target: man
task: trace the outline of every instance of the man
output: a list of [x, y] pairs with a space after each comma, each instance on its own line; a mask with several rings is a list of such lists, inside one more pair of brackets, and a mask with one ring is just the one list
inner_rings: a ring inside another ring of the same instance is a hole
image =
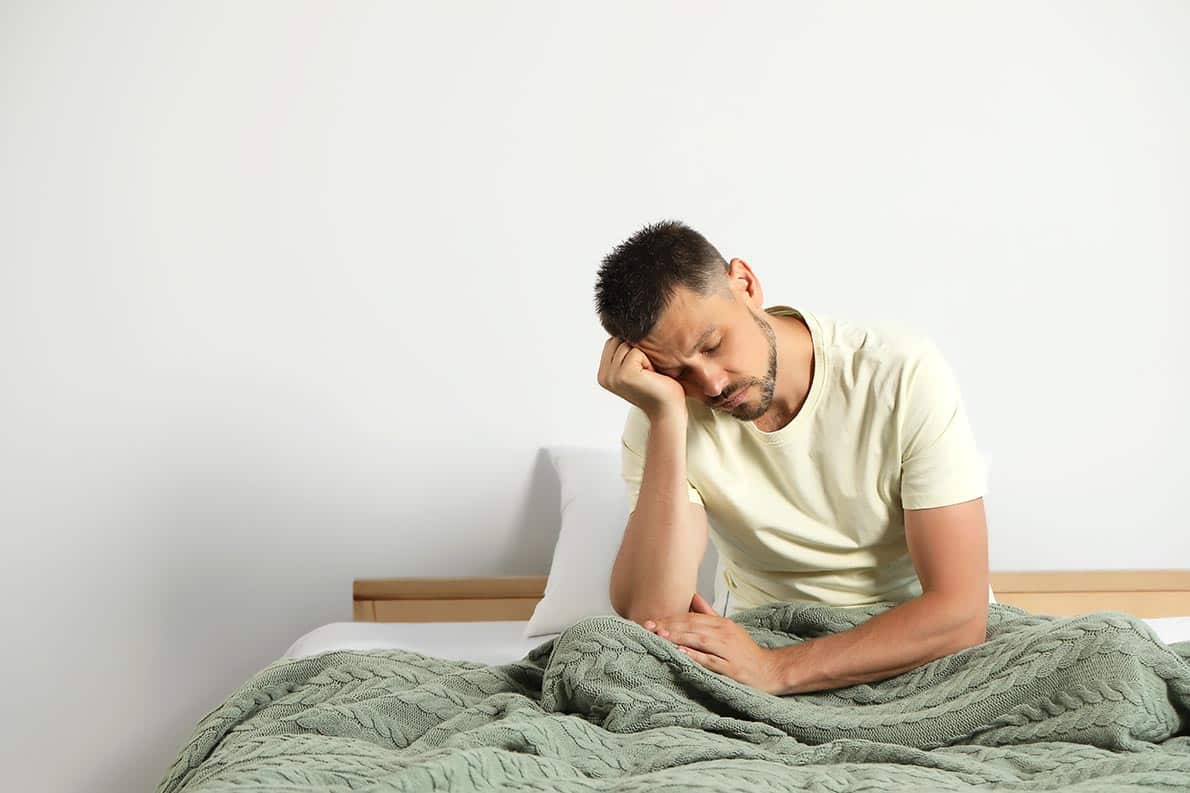
[[[743, 259], [726, 260], [702, 235], [680, 222], [647, 225], [603, 259], [596, 288], [597, 312], [610, 338], [605, 342], [597, 379], [600, 385], [631, 403], [622, 439], [623, 475], [629, 490], [630, 514], [608, 589], [616, 612], [671, 641], [704, 667], [764, 691], [784, 695], [885, 679], [985, 640], [990, 590], [984, 496], [986, 475], [953, 374], [936, 345], [920, 333], [897, 327], [866, 327], [782, 305], [766, 308], [759, 279]], [[760, 648], [741, 626], [716, 612], [694, 589], [708, 538], [709, 516], [728, 602], [736, 611], [775, 601], [804, 601], [851, 607], [889, 600], [898, 604], [850, 630], [776, 649]]]

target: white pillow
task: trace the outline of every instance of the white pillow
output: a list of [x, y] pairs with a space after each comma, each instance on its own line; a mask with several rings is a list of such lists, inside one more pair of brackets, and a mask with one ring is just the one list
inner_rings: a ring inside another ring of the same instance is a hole
[[[609, 595], [611, 573], [628, 519], [627, 489], [620, 473], [621, 458], [618, 450], [560, 446], [546, 449], [560, 480], [561, 524], [543, 597], [526, 626], [524, 637], [558, 633], [584, 617], [615, 614]], [[716, 581], [719, 574], [718, 555], [710, 540], [698, 575], [698, 589], [710, 602], [718, 599], [705, 593], [717, 593]], [[713, 601], [713, 608], [722, 615], [721, 605]]]

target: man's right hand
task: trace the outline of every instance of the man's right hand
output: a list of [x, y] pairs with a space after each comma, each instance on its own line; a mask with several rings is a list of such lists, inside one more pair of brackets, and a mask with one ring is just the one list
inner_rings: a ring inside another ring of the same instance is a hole
[[616, 337], [609, 337], [605, 343], [599, 367], [597, 379], [601, 386], [640, 408], [651, 420], [657, 416], [670, 411], [686, 415], [685, 392], [681, 384], [675, 379], [655, 371], [646, 355], [634, 346]]

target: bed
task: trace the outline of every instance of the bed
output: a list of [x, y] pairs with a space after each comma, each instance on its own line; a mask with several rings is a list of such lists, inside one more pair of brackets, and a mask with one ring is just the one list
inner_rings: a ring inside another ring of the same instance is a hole
[[[447, 579], [414, 578], [355, 581], [352, 622], [325, 624], [296, 639], [284, 654], [203, 718], [158, 788], [161, 793], [203, 793], [225, 789], [270, 791], [523, 790], [935, 790], [1060, 788], [1081, 791], [1190, 790], [1190, 570], [993, 573], [988, 641], [885, 681], [787, 697], [768, 695], [699, 666], [638, 625], [613, 615], [589, 616], [559, 632], [526, 637], [525, 628], [546, 584], [545, 576]], [[883, 607], [843, 609], [807, 604], [771, 604], [734, 616], [763, 645], [773, 647], [853, 627]]]
[[[506, 577], [361, 579], [354, 582], [352, 608], [355, 621], [326, 624], [302, 635], [282, 655], [287, 658], [299, 658], [333, 650], [367, 650], [401, 647], [445, 658], [477, 660], [492, 664], [512, 662], [557, 633], [525, 636], [528, 617], [545, 590], [546, 576], [512, 576]], [[1190, 641], [1190, 572], [1178, 570], [1148, 570], [1140, 571], [1042, 571], [993, 573], [991, 582], [998, 601], [1041, 613], [1065, 616], [1105, 609], [1124, 611], [1144, 619], [1165, 643]]]

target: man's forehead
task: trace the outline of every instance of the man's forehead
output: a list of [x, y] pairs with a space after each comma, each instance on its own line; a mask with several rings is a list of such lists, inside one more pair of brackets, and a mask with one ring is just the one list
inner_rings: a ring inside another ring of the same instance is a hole
[[651, 357], [661, 356], [660, 364], [668, 364], [671, 357], [688, 357], [694, 355], [711, 334], [713, 334], [717, 326], [715, 319], [706, 310], [692, 311], [686, 313], [667, 316], [640, 344]]

